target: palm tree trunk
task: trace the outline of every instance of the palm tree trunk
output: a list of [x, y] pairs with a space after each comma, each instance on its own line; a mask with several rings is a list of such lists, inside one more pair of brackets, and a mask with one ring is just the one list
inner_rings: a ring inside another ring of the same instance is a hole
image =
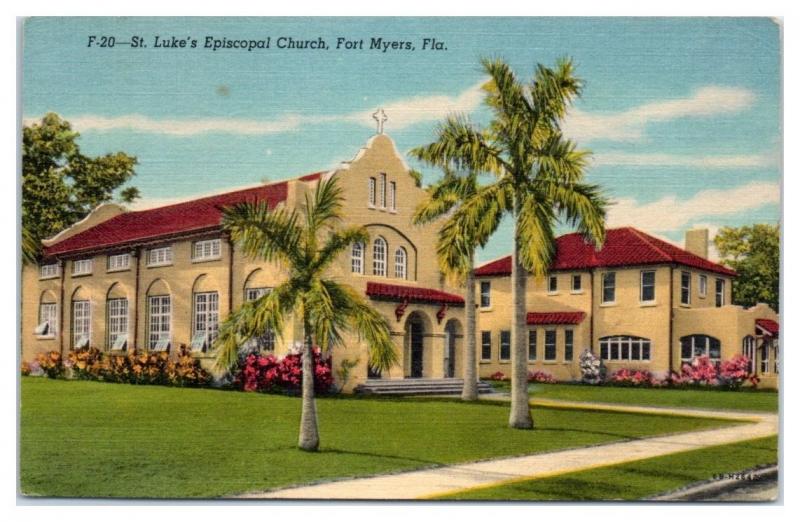
[[304, 320], [304, 345], [302, 355], [302, 408], [299, 438], [298, 445], [300, 449], [307, 451], [316, 451], [319, 446], [319, 438], [314, 391], [314, 376], [313, 347], [311, 337], [309, 334], [308, 323]]
[[475, 296], [474, 259], [474, 251], [470, 255], [470, 261], [469, 270], [466, 277], [465, 311], [466, 333], [466, 347], [464, 355], [464, 383], [462, 393], [462, 400], [467, 401], [474, 401], [478, 399], [476, 357], [476, 319]]
[[511, 405], [509, 421], [509, 427], [519, 429], [533, 429], [533, 420], [530, 412], [527, 377], [527, 358], [525, 341], [526, 319], [526, 287], [527, 271], [521, 266], [520, 253], [519, 222], [519, 212], [518, 203], [515, 197], [514, 230], [514, 245], [512, 257], [512, 298], [513, 316], [511, 334], [511, 362], [512, 366], [511, 377]]

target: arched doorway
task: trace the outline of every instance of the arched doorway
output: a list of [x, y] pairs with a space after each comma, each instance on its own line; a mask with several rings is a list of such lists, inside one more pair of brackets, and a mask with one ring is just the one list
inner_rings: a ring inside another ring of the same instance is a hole
[[462, 336], [460, 323], [455, 319], [450, 319], [446, 324], [444, 329], [445, 333], [444, 360], [443, 362], [444, 378], [454, 378], [459, 374], [458, 370], [460, 365], [459, 348]]
[[410, 378], [422, 378], [425, 373], [425, 339], [428, 328], [426, 318], [418, 312], [413, 312], [409, 317], [406, 323], [405, 331], [406, 361], [406, 375]]

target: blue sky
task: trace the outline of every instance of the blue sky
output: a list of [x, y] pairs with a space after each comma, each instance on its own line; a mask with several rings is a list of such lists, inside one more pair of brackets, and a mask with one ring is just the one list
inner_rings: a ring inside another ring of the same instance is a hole
[[[144, 205], [326, 169], [351, 158], [376, 129], [370, 115], [378, 107], [385, 107], [389, 118], [385, 128], [402, 153], [432, 139], [434, 126], [450, 111], [466, 112], [477, 122], [488, 121], [477, 87], [484, 80], [478, 63], [481, 56], [504, 57], [523, 79], [531, 77], [536, 63], [551, 64], [560, 56], [572, 56], [587, 87], [564, 125], [568, 134], [594, 153], [588, 179], [603, 186], [615, 203], [609, 215], [609, 226], [632, 225], [679, 243], [686, 228], [777, 222], [780, 216], [780, 47], [778, 26], [768, 19], [728, 18], [521, 18], [405, 19], [349, 18], [310, 19], [120, 18], [29, 19], [25, 25], [23, 67], [23, 118], [31, 120], [51, 110], [69, 119], [81, 133], [83, 151], [96, 154], [122, 150], [139, 158], [134, 184], [142, 191]], [[208, 35], [218, 38], [257, 39], [285, 36], [299, 40], [323, 38], [333, 47], [327, 50], [255, 50], [155, 49], [154, 36], [197, 39], [200, 47]], [[335, 50], [337, 37], [368, 42], [372, 37], [413, 42], [415, 51]], [[143, 49], [87, 47], [89, 35], [113, 35], [121, 42], [140, 34], [149, 47]], [[479, 257], [483, 261], [509, 252], [511, 223], [506, 223]], [[435, 38], [446, 45], [447, 51], [422, 51], [422, 38]], [[438, 173], [409, 161], [431, 181]]]

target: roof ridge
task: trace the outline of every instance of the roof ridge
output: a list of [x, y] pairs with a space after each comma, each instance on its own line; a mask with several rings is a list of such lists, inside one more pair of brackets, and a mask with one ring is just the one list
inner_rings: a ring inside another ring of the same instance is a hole
[[672, 262], [675, 262], [674, 256], [670, 255], [657, 245], [652, 243], [651, 239], [657, 239], [633, 227], [624, 227], [631, 230], [638, 237], [652, 248]]

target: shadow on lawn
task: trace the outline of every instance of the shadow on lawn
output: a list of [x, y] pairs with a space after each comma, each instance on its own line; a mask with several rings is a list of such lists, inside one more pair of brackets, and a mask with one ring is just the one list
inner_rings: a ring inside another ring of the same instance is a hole
[[411, 464], [422, 464], [431, 467], [444, 465], [446, 463], [443, 462], [427, 460], [404, 456], [366, 452], [339, 449], [335, 448], [324, 448], [317, 452], [323, 454], [346, 455], [368, 457], [385, 459], [404, 462]]

